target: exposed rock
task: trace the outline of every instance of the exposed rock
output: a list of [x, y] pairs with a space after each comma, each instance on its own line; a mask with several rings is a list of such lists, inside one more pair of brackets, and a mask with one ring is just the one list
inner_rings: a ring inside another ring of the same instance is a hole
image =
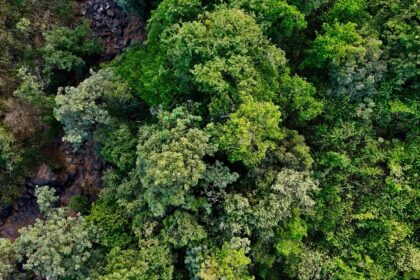
[[31, 138], [36, 131], [43, 129], [47, 129], [47, 126], [43, 123], [41, 113], [38, 109], [26, 102], [16, 99], [11, 98], [2, 102], [6, 112], [3, 122], [7, 128], [11, 131], [16, 138], [23, 140]]
[[[83, 153], [75, 154], [70, 145], [61, 142], [58, 146], [58, 152], [62, 168], [57, 171], [52, 169], [46, 164], [41, 165], [35, 177], [28, 180], [25, 185], [25, 193], [10, 207], [0, 211], [0, 238], [16, 239], [19, 235], [19, 229], [34, 223], [35, 219], [41, 217], [36, 201], [35, 192], [36, 185], [47, 185], [55, 188], [60, 198], [60, 205], [68, 205], [70, 198], [75, 195], [80, 194], [86, 195], [93, 201], [98, 197], [101, 187], [101, 174], [104, 164], [96, 157], [93, 143], [87, 143]], [[103, 60], [111, 59], [120, 53], [133, 42], [140, 42], [145, 40], [144, 20], [137, 16], [126, 13], [111, 0], [85, 0], [76, 2], [75, 9], [77, 15], [90, 19], [92, 28], [101, 39], [104, 46]], [[20, 128], [15, 132], [23, 138], [31, 137], [31, 126], [29, 125], [23, 129], [22, 123], [15, 125], [11, 121], [9, 126]], [[19, 117], [10, 115], [10, 119], [29, 120], [36, 119], [32, 116], [23, 115]]]
[[110, 17], [114, 17], [115, 15], [115, 13], [113, 9], [108, 9], [107, 11], [107, 15]]
[[38, 171], [36, 178], [32, 179], [30, 183], [31, 184], [37, 186], [35, 185], [41, 186], [45, 186], [47, 185], [53, 187], [58, 187], [62, 182], [58, 182], [58, 175], [51, 171], [51, 170], [47, 165], [43, 164]]
[[60, 200], [61, 205], [68, 205], [70, 201], [71, 197], [76, 196], [74, 195], [79, 195], [83, 193], [83, 189], [82, 186], [75, 184], [70, 187], [64, 190], [63, 194], [61, 195]]
[[13, 210], [15, 211], [19, 211], [20, 207], [18, 203], [16, 201], [13, 205]]
[[73, 164], [70, 164], [67, 168], [67, 173], [69, 177], [69, 179], [74, 180], [76, 175], [77, 175], [78, 170], [77, 169], [77, 165]]
[[104, 52], [103, 59], [107, 60], [111, 59], [120, 53], [133, 42], [140, 42], [145, 39], [144, 20], [138, 16], [132, 14], [128, 14], [111, 0], [88, 0], [86, 1], [78, 1], [75, 8], [79, 16], [85, 17], [91, 20], [91, 26], [94, 31], [101, 39], [104, 46]]
[[8, 238], [14, 240], [19, 236], [19, 229], [28, 225], [33, 224], [36, 218], [40, 218], [41, 216], [36, 202], [33, 198], [32, 200], [27, 201], [19, 211], [14, 211], [12, 215], [10, 215], [7, 219], [2, 221], [2, 225], [0, 225], [0, 237]]
[[101, 187], [101, 172], [103, 168], [102, 162], [96, 157], [94, 143], [87, 143], [83, 153], [74, 153], [71, 146], [62, 142], [58, 148], [59, 157], [61, 157], [61, 163], [62, 167], [59, 172], [53, 171], [48, 165], [44, 164], [40, 166], [36, 176], [28, 181], [25, 185], [25, 193], [10, 207], [0, 212], [0, 238], [8, 238], [14, 240], [19, 236], [19, 229], [34, 223], [35, 219], [41, 217], [36, 201], [35, 192], [35, 186], [40, 186], [47, 185], [54, 188], [60, 197], [60, 206], [67, 206], [71, 197], [75, 195], [82, 194], [86, 195], [93, 201], [98, 197]]

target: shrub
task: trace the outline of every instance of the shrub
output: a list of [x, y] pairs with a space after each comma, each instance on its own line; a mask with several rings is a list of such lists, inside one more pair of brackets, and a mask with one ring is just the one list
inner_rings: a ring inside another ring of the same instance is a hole
[[43, 48], [44, 70], [47, 74], [56, 69], [60, 70], [73, 71], [80, 74], [86, 63], [86, 59], [101, 52], [101, 47], [98, 40], [93, 37], [88, 23], [85, 22], [73, 29], [66, 27], [56, 27], [51, 30], [44, 33], [45, 40], [45, 44]]

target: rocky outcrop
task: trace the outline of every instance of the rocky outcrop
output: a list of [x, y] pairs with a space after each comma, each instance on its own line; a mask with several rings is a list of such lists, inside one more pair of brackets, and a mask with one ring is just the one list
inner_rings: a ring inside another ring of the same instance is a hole
[[75, 10], [79, 17], [87, 18], [91, 20], [91, 26], [97, 36], [101, 38], [104, 48], [104, 59], [107, 60], [111, 59], [120, 53], [133, 42], [138, 42], [143, 41], [145, 37], [144, 25], [144, 20], [136, 15], [127, 13], [112, 0], [85, 0], [85, 1], [76, 1]]
[[[46, 164], [41, 164], [35, 177], [27, 180], [24, 193], [11, 207], [0, 211], [0, 237], [15, 239], [19, 236], [19, 229], [34, 223], [35, 219], [41, 217], [36, 201], [35, 192], [35, 187], [45, 185], [55, 188], [60, 198], [61, 207], [67, 205], [71, 197], [78, 194], [83, 194], [89, 197], [91, 201], [95, 200], [99, 194], [101, 187], [101, 172], [103, 168], [102, 162], [96, 157], [93, 143], [87, 143], [83, 153], [74, 153], [69, 145], [60, 142], [56, 147], [50, 149], [55, 149], [60, 162], [61, 168], [52, 168]], [[145, 40], [144, 20], [136, 15], [128, 14], [124, 11], [111, 0], [84, 0], [75, 2], [75, 12], [81, 19], [85, 18], [90, 19], [92, 28], [96, 34], [102, 41], [104, 48], [103, 60], [109, 60], [119, 54], [133, 42], [140, 42]]]
[[58, 153], [61, 158], [62, 165], [59, 171], [54, 171], [47, 164], [42, 164], [39, 168], [36, 176], [28, 180], [25, 185], [25, 192], [12, 206], [0, 212], [0, 237], [7, 238], [14, 240], [19, 236], [19, 229], [34, 223], [35, 219], [41, 217], [36, 201], [35, 192], [35, 187], [46, 185], [55, 188], [56, 192], [60, 197], [60, 206], [67, 206], [71, 197], [79, 194], [83, 194], [89, 197], [91, 201], [96, 200], [101, 188], [101, 173], [103, 166], [102, 162], [95, 156], [93, 143], [87, 143], [83, 153], [74, 153], [69, 145], [61, 143], [58, 148]]

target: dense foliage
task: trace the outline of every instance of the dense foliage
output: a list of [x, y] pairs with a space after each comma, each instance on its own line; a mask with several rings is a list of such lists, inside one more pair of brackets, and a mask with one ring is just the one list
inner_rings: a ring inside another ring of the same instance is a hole
[[[417, 0], [227, 0], [223, 1], [203, 0], [115, 1], [127, 10], [146, 16], [151, 12], [147, 27], [147, 40], [126, 50], [117, 58], [87, 73], [90, 62], [101, 50], [86, 22], [72, 28], [56, 27], [43, 33], [45, 42], [36, 58], [42, 62], [41, 72], [30, 65], [19, 65], [14, 97], [36, 107], [45, 116], [54, 116], [63, 129], [59, 136], [81, 154], [88, 145], [104, 163], [103, 188], [96, 202], [80, 195], [72, 197], [69, 207], [59, 207], [52, 188], [38, 187], [36, 193], [43, 216], [32, 225], [22, 229], [20, 237], [14, 243], [0, 238], [0, 278], [13, 279], [21, 276], [17, 263], [28, 273], [51, 279], [268, 279], [358, 279], [420, 279], [419, 214], [420, 177], [419, 4]], [[0, 125], [0, 183], [5, 184], [24, 169], [22, 143], [8, 126]], [[0, 66], [9, 62], [18, 51], [13, 48], [12, 39], [25, 41], [15, 33], [31, 25], [17, 13], [0, 20], [0, 40], [8, 47], [0, 52]], [[17, 195], [10, 195], [0, 186], [1, 204], [7, 205]], [[75, 78], [71, 81], [62, 82], [62, 71]], [[0, 9], [10, 9], [14, 4], [6, 3]]]
[[89, 38], [90, 34], [89, 25], [85, 22], [84, 24], [80, 25], [73, 29], [65, 27], [58, 27], [49, 31], [44, 34], [45, 40], [45, 46], [43, 47], [44, 67], [44, 71], [48, 72], [55, 69], [62, 70], [80, 72], [85, 65], [86, 58], [100, 52], [100, 46], [96, 39]]
[[14, 247], [18, 260], [25, 260], [24, 268], [32, 270], [42, 276], [52, 279], [58, 279], [69, 276], [74, 277], [80, 274], [84, 269], [83, 264], [90, 256], [89, 250], [92, 246], [93, 238], [90, 228], [86, 226], [83, 218], [79, 216], [73, 217], [67, 217], [64, 208], [53, 208], [58, 198], [54, 196], [54, 190], [47, 187], [38, 187], [36, 194], [40, 210], [45, 214], [45, 220], [37, 220], [35, 224], [21, 230], [21, 236], [14, 242]]

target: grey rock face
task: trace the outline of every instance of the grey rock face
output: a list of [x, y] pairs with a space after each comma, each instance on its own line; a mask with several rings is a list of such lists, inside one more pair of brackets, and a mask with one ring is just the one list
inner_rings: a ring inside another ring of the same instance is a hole
[[104, 47], [104, 52], [103, 59], [110, 60], [120, 53], [133, 42], [140, 42], [145, 40], [145, 20], [136, 15], [127, 13], [112, 0], [88, 0], [86, 1], [80, 1], [76, 2], [76, 8], [77, 14], [81, 17], [87, 18], [91, 20], [91, 26], [94, 31], [101, 40]]

